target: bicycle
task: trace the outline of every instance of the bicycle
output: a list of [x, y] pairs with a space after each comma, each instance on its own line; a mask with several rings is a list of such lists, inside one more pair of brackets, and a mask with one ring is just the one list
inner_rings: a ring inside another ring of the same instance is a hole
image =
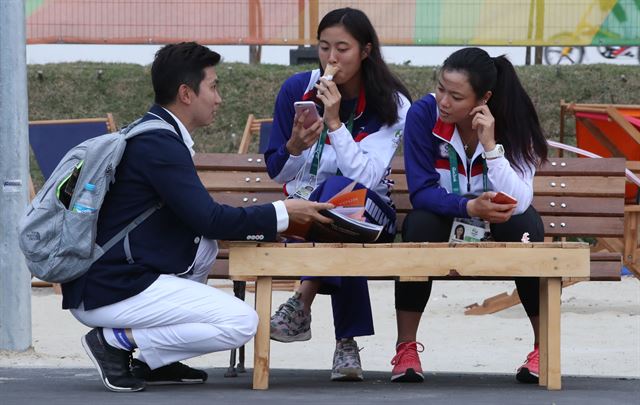
[[[545, 63], [550, 65], [571, 64], [579, 64], [583, 61], [585, 50], [585, 46], [568, 46], [564, 47], [545, 47], [543, 54]], [[637, 48], [635, 55], [631, 46], [598, 46], [597, 49], [600, 54], [605, 58], [610, 59], [615, 59], [619, 57], [637, 57], [640, 63], [640, 47]]]

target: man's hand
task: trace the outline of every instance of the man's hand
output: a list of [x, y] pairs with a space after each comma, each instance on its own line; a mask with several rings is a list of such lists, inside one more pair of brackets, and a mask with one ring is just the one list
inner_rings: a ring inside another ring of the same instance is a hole
[[332, 219], [326, 217], [318, 212], [318, 211], [333, 209], [335, 205], [328, 203], [322, 203], [309, 201], [302, 199], [289, 199], [283, 200], [289, 216], [290, 224], [294, 223], [299, 224], [306, 224], [311, 222], [332, 223]]
[[469, 200], [467, 204], [467, 213], [472, 217], [477, 217], [488, 221], [491, 223], [503, 223], [509, 220], [518, 204], [497, 204], [492, 202], [491, 199], [497, 194], [494, 192], [485, 192], [474, 199]]
[[291, 137], [286, 144], [287, 151], [292, 155], [297, 156], [317, 142], [322, 132], [323, 126], [323, 122], [320, 118], [312, 125], [306, 129], [304, 128], [303, 124], [309, 111], [305, 110], [301, 115], [296, 114], [294, 118], [294, 124]]

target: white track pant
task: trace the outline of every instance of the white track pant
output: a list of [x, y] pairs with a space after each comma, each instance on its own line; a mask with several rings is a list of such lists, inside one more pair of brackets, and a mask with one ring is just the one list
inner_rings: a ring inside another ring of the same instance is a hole
[[162, 275], [145, 290], [137, 295], [110, 305], [86, 311], [81, 307], [70, 311], [82, 323], [90, 327], [131, 328], [142, 359], [153, 369], [178, 361], [212, 352], [227, 350], [241, 346], [251, 339], [256, 333], [258, 318], [256, 312], [247, 304], [231, 295], [201, 283], [172, 275]]

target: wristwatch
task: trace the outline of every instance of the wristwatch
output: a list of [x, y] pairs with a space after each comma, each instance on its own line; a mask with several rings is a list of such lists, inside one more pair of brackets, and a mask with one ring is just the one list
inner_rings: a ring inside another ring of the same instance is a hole
[[505, 152], [504, 148], [502, 144], [496, 144], [494, 149], [490, 151], [486, 151], [482, 153], [482, 157], [485, 159], [493, 159], [504, 156]]

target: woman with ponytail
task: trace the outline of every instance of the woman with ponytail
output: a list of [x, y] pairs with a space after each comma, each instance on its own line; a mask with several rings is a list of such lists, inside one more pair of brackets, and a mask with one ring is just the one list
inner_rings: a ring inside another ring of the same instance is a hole
[[[493, 58], [480, 48], [465, 48], [451, 54], [445, 61], [440, 71], [435, 94], [427, 95], [413, 104], [407, 115], [404, 138], [404, 152], [407, 181], [413, 209], [405, 219], [402, 232], [403, 240], [409, 242], [444, 242], [451, 239], [451, 230], [463, 223], [467, 235], [474, 232], [478, 239], [492, 239], [496, 241], [520, 241], [527, 232], [531, 241], [543, 241], [544, 231], [540, 216], [531, 205], [533, 197], [533, 178], [537, 167], [546, 160], [547, 147], [533, 103], [522, 86], [511, 63], [503, 56]], [[396, 282], [395, 301], [398, 329], [398, 336], [391, 380], [399, 382], [420, 382], [424, 380], [418, 352], [425, 348], [417, 340], [417, 329], [431, 291], [430, 282]], [[515, 376], [519, 382], [532, 383], [538, 381], [538, 334], [539, 280], [535, 278], [518, 278], [516, 282], [517, 290], [533, 328], [534, 348]], [[500, 203], [492, 201], [497, 192], [507, 193], [515, 199], [516, 203]]]

